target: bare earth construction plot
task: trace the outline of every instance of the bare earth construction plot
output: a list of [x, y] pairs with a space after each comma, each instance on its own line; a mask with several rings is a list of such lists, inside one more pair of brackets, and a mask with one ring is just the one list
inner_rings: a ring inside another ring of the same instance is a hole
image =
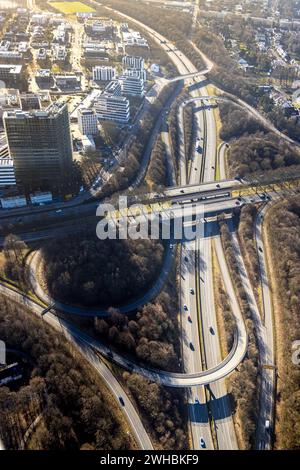
[[70, 15], [78, 13], [90, 13], [95, 12], [95, 10], [89, 6], [88, 6], [83, 3], [75, 1], [73, 2], [69, 2], [65, 1], [67, 2], [49, 2], [49, 5], [56, 9], [62, 13], [68, 15]]

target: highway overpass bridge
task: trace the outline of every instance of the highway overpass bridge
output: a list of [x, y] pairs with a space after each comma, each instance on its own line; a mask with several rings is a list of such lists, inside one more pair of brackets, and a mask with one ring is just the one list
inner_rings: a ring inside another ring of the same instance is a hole
[[214, 216], [224, 212], [231, 212], [235, 209], [247, 204], [261, 203], [296, 190], [300, 187], [300, 179], [295, 177], [290, 176], [281, 181], [279, 177], [267, 180], [259, 180], [245, 181], [241, 179], [234, 179], [202, 184], [170, 188], [162, 192], [153, 193], [142, 195], [138, 195], [125, 198], [117, 208], [110, 204], [105, 205], [100, 205], [97, 212], [97, 216], [104, 216], [110, 223], [118, 224], [126, 218], [131, 222], [137, 221], [139, 224], [143, 221], [159, 215], [163, 220], [182, 218], [182, 215], [189, 217], [198, 215], [201, 217]]

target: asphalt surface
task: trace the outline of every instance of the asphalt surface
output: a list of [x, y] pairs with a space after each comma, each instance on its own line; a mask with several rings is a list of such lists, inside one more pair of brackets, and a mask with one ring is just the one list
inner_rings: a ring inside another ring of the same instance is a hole
[[[261, 288], [263, 304], [263, 322], [265, 329], [265, 364], [271, 368], [262, 368], [262, 387], [260, 399], [260, 410], [259, 421], [257, 429], [256, 444], [256, 448], [261, 449], [270, 449], [272, 444], [272, 431], [274, 428], [274, 412], [276, 385], [275, 352], [273, 311], [272, 307], [271, 290], [268, 276], [267, 265], [267, 261], [263, 243], [262, 230], [264, 218], [268, 205], [265, 205], [263, 209], [258, 212], [255, 228], [255, 234], [260, 272]], [[270, 426], [269, 430], [266, 429], [265, 424], [268, 419]]]

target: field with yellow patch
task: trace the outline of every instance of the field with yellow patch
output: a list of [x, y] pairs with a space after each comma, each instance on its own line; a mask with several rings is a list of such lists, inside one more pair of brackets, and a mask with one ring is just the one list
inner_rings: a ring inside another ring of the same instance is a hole
[[95, 12], [95, 10], [89, 6], [88, 6], [81, 2], [73, 1], [75, 2], [49, 2], [49, 4], [60, 12], [66, 15], [70, 15], [78, 13], [90, 13]]

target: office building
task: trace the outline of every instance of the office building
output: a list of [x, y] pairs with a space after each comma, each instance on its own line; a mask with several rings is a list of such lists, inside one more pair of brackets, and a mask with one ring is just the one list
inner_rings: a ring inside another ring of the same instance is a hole
[[14, 167], [13, 160], [9, 158], [4, 158], [0, 159], [0, 187], [7, 187], [14, 186], [16, 185], [16, 181]]
[[145, 82], [147, 77], [146, 70], [142, 69], [133, 69], [129, 68], [124, 70], [122, 75], [125, 77], [134, 77], [140, 79], [141, 79]]
[[93, 76], [93, 80], [96, 81], [110, 81], [114, 79], [116, 75], [116, 71], [114, 67], [108, 66], [97, 66], [92, 69]]
[[141, 79], [134, 77], [129, 77], [123, 76], [119, 78], [121, 86], [122, 94], [122, 95], [127, 96], [137, 96], [142, 97], [144, 93], [144, 81]]
[[24, 207], [27, 205], [27, 201], [25, 196], [23, 195], [18, 195], [20, 196], [2, 197], [0, 199], [1, 207], [4, 209], [10, 209]]
[[48, 69], [41, 69], [37, 71], [35, 78], [35, 80], [38, 86], [42, 88], [52, 88], [50, 87], [54, 85], [54, 79], [52, 74], [50, 70]]
[[22, 93], [20, 96], [21, 109], [24, 111], [36, 110], [40, 110], [41, 108], [40, 96], [38, 94], [32, 93]]
[[129, 102], [126, 97], [119, 96], [115, 96], [104, 93], [98, 97], [95, 103], [95, 109], [98, 119], [111, 121], [119, 123], [127, 123], [130, 118], [130, 107]]
[[53, 199], [52, 194], [51, 192], [36, 192], [32, 194], [30, 194], [30, 200], [32, 204], [37, 205], [43, 205], [49, 203], [51, 203]]
[[142, 57], [128, 56], [127, 55], [123, 57], [122, 62], [124, 68], [129, 68], [140, 69], [140, 70], [144, 69], [144, 60]]
[[121, 96], [122, 94], [121, 82], [120, 84], [119, 81], [115, 80], [114, 80], [110, 82], [109, 82], [107, 86], [105, 87], [104, 92], [105, 94], [110, 95], [117, 96]]
[[6, 111], [3, 117], [4, 126], [8, 143], [10, 157], [13, 158], [17, 183], [21, 183], [30, 188], [36, 186], [42, 189], [46, 186], [54, 186], [62, 181], [66, 175], [70, 173], [72, 162], [72, 147], [69, 118], [68, 110], [66, 104], [53, 104], [44, 111], [34, 111], [30, 112], [18, 111]]
[[18, 84], [21, 79], [22, 69], [22, 65], [14, 65], [0, 64], [0, 80], [4, 81], [5, 83], [10, 85], [14, 84]]
[[92, 135], [84, 135], [82, 138], [82, 148], [83, 152], [94, 151], [96, 150], [96, 147], [95, 142]]
[[65, 61], [67, 57], [67, 51], [65, 46], [60, 45], [56, 45], [53, 49], [54, 56], [56, 60], [61, 61]]
[[61, 90], [80, 90], [81, 88], [81, 79], [79, 76], [70, 74], [72, 75], [55, 75], [55, 78], [54, 76], [56, 86]]
[[97, 121], [97, 116], [93, 110], [87, 109], [79, 109], [77, 115], [78, 113], [78, 123], [79, 129], [82, 135], [89, 135], [93, 136], [98, 134], [98, 128], [97, 124], [98, 120]]

